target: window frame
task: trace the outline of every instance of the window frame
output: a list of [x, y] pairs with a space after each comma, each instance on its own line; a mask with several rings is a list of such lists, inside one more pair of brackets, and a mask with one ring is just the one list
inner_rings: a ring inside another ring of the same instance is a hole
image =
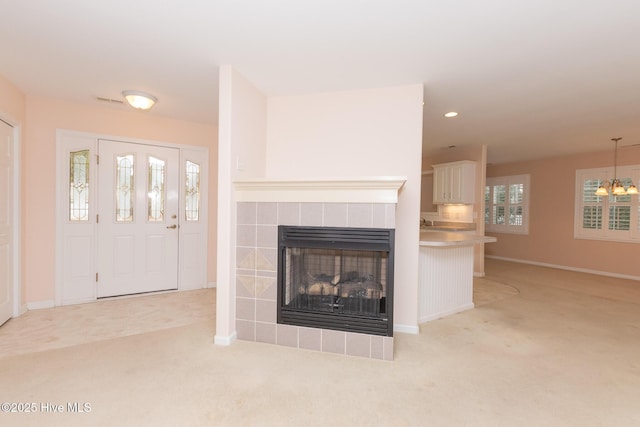
[[[602, 206], [601, 229], [591, 229], [583, 227], [583, 218], [584, 207], [594, 205], [593, 203], [585, 203], [583, 199], [584, 183], [588, 180], [612, 181], [614, 177], [614, 167], [582, 169], [576, 170], [574, 216], [574, 239], [602, 240], [606, 241], [640, 243], [640, 204], [639, 195], [630, 195], [630, 202], [615, 200], [613, 195], [601, 196], [602, 200], [596, 206]], [[610, 208], [614, 206], [626, 206], [630, 206], [630, 223], [629, 230], [609, 230], [610, 218]], [[640, 182], [640, 164], [631, 166], [618, 166], [616, 171], [619, 179], [631, 178], [632, 182], [636, 183]]]
[[[496, 177], [486, 177], [484, 198], [488, 187], [489, 191], [489, 199], [488, 204], [485, 200], [485, 211], [483, 213], [487, 219], [486, 212], [488, 209], [488, 221], [485, 220], [485, 230], [494, 233], [501, 233], [520, 234], [525, 235], [529, 234], [529, 225], [530, 219], [529, 215], [530, 209], [530, 196], [531, 192], [530, 181], [530, 174], [515, 175]], [[522, 225], [510, 225], [507, 218], [504, 224], [493, 224], [494, 212], [494, 206], [504, 206], [505, 217], [508, 218], [511, 207], [522, 206]], [[511, 204], [510, 199], [510, 187], [513, 185], [523, 185], [523, 198], [522, 203]], [[504, 203], [494, 204], [494, 187], [501, 185], [505, 185], [505, 199]]]

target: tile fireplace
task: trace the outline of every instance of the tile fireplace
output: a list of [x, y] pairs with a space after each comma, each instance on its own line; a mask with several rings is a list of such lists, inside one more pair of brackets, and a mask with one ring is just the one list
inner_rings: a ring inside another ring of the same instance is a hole
[[[236, 183], [236, 331], [238, 339], [262, 342], [304, 349], [386, 360], [393, 360], [393, 253], [397, 192], [404, 181], [384, 179], [341, 182], [250, 182]], [[341, 239], [361, 241], [334, 245], [316, 242], [305, 248], [300, 247], [300, 231], [308, 238], [310, 232], [316, 240], [318, 230], [329, 231], [329, 241], [335, 241], [334, 231], [347, 231], [347, 237]], [[337, 325], [322, 319], [318, 324], [316, 313], [309, 315], [311, 309], [337, 316]], [[278, 290], [278, 278], [289, 284], [289, 290]], [[288, 248], [279, 238], [285, 231]], [[365, 247], [366, 239], [375, 241], [373, 246]], [[373, 231], [373, 237], [360, 237]]]

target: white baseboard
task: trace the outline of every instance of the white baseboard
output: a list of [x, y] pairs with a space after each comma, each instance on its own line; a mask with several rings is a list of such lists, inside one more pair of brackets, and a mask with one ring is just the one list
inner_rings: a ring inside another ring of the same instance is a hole
[[222, 336], [216, 335], [214, 338], [214, 344], [217, 345], [224, 346], [228, 346], [232, 344], [237, 339], [237, 335], [235, 331], [230, 335], [228, 336]]
[[485, 277], [485, 272], [474, 272], [473, 275], [475, 277]]
[[434, 314], [432, 314], [419, 318], [419, 323], [422, 323], [438, 319], [458, 313], [464, 311], [474, 308], [474, 303], [469, 303], [464, 305]]
[[207, 283], [206, 287], [209, 288], [215, 288], [217, 287], [217, 283], [215, 282], [207, 282]]
[[27, 305], [27, 310], [35, 310], [42, 309], [51, 308], [55, 307], [55, 301], [53, 300], [42, 300], [44, 301], [28, 302]]
[[520, 263], [565, 270], [584, 273], [599, 275], [618, 278], [640, 281], [640, 276], [633, 276], [595, 270], [572, 267], [554, 264], [538, 262], [526, 260], [503, 257], [497, 256], [487, 255], [484, 257], [488, 258], [500, 260]]
[[394, 324], [393, 328], [394, 332], [413, 334], [415, 335], [419, 334], [419, 328], [416, 324], [415, 326], [409, 325]]

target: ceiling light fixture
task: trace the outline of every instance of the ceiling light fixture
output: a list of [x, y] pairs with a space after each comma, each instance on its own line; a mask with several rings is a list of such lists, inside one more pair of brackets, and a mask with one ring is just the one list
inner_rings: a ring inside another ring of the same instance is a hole
[[625, 189], [621, 182], [617, 177], [617, 157], [618, 141], [622, 139], [620, 136], [616, 138], [611, 138], [611, 140], [615, 142], [614, 163], [614, 177], [611, 182], [607, 181], [603, 182], [599, 187], [595, 193], [595, 195], [600, 196], [608, 196], [608, 188], [611, 188], [612, 195], [617, 196], [629, 195], [634, 194], [638, 194], [638, 190], [635, 185], [631, 184], [628, 189]]
[[148, 94], [144, 92], [131, 90], [126, 90], [122, 92], [122, 94], [128, 103], [134, 108], [144, 110], [148, 110], [153, 107], [157, 100], [155, 96]]
[[458, 113], [454, 111], [452, 111], [444, 114], [444, 117], [449, 118], [455, 117], [458, 116]]

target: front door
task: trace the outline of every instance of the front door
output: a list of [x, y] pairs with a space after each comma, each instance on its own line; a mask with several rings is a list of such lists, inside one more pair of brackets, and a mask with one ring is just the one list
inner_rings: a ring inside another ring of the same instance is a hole
[[99, 203], [98, 231], [97, 298], [174, 289], [178, 287], [178, 222], [179, 168], [179, 149], [106, 140], [98, 140], [99, 163], [98, 167]]
[[12, 317], [13, 294], [13, 207], [13, 128], [0, 119], [0, 324], [2, 324]]

